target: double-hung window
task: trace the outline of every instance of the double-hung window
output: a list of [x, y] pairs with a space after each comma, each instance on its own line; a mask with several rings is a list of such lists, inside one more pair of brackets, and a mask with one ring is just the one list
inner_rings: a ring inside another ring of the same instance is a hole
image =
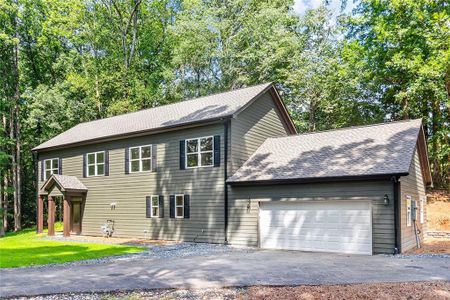
[[185, 140], [186, 152], [185, 150], [186, 160], [185, 158], [187, 168], [204, 167], [209, 166], [213, 166], [214, 144], [212, 135], [208, 137], [205, 137]]
[[54, 158], [52, 159], [48, 159], [44, 160], [44, 180], [46, 180], [53, 174], [58, 174], [59, 172], [59, 160], [58, 158]]
[[87, 156], [86, 172], [87, 176], [104, 176], [105, 174], [105, 151], [100, 151], [98, 152], [88, 153]]
[[152, 195], [151, 198], [151, 217], [159, 217], [159, 196], [157, 195]]
[[177, 194], [179, 195], [175, 195], [175, 218], [184, 218], [184, 195], [182, 194]]
[[129, 158], [130, 156], [129, 164], [130, 164], [129, 168], [130, 172], [140, 172], [151, 171], [151, 163], [152, 165], [151, 159], [152, 149], [151, 145], [145, 145], [147, 146], [143, 146], [133, 147], [129, 148]]
[[407, 215], [406, 216], [406, 220], [407, 224], [406, 224], [408, 227], [411, 226], [412, 220], [412, 200], [411, 196], [406, 196], [406, 211]]

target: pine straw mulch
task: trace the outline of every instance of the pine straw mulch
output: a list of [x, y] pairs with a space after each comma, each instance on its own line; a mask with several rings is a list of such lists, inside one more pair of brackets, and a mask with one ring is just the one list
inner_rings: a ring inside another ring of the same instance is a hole
[[406, 254], [450, 254], [450, 239], [438, 238], [429, 238], [422, 243], [421, 248], [407, 251]]
[[246, 295], [242, 295], [242, 299], [256, 300], [269, 299], [300, 299], [304, 300], [321, 299], [345, 299], [349, 300], [358, 299], [406, 299], [411, 300], [420, 299], [429, 300], [450, 299], [450, 282], [410, 282], [408, 283], [352, 284], [346, 285], [307, 285], [288, 287], [274, 287], [254, 286], [248, 288]]

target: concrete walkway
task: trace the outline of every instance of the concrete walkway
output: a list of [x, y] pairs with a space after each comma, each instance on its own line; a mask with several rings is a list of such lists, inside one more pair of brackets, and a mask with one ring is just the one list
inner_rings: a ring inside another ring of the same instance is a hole
[[0, 296], [5, 297], [74, 292], [92, 292], [141, 289], [170, 288], [197, 288], [235, 286], [264, 285], [334, 284], [369, 282], [396, 282], [413, 281], [450, 280], [450, 258], [428, 257], [400, 258], [385, 256], [367, 256], [279, 251], [259, 250], [250, 252], [240, 251], [233, 251], [221, 254], [185, 257], [161, 258], [144, 258], [136, 260], [125, 260], [93, 265], [59, 266], [47, 268], [10, 269], [0, 270]]

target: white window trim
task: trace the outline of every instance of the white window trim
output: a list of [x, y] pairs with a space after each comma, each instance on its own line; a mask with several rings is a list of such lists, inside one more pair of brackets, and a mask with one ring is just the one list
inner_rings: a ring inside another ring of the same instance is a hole
[[[89, 177], [105, 176], [106, 160], [106, 152], [104, 151], [98, 151], [96, 152], [91, 152], [86, 154], [86, 176]], [[104, 157], [104, 159], [103, 163], [98, 163], [97, 160], [97, 154], [99, 153], [103, 153]], [[104, 169], [103, 174], [98, 174], [98, 170], [97, 166], [99, 165], [103, 165], [104, 167]], [[89, 164], [89, 155], [92, 155], [90, 154], [94, 154], [94, 162], [93, 164]], [[94, 169], [94, 175], [89, 175], [89, 166], [95, 166]]]
[[425, 206], [425, 198], [421, 197], [420, 200], [420, 222], [421, 224], [425, 223], [425, 210], [424, 212]]
[[[45, 159], [43, 163], [44, 165], [44, 171], [43, 169], [44, 175], [44, 181], [48, 179], [47, 174], [47, 170], [50, 170], [50, 176], [54, 174], [55, 174], [54, 170], [56, 170], [56, 175], [57, 174], [59, 173], [59, 158], [51, 158], [49, 159]], [[54, 168], [53, 166], [53, 162], [54, 160], [58, 160], [58, 168]], [[49, 161], [50, 161], [50, 169], [47, 169], [46, 166], [46, 162]]]
[[[152, 218], [157, 217], [159, 217], [159, 210], [160, 212], [159, 203], [159, 195], [151, 195], [150, 198], [150, 210], [151, 214], [150, 215]], [[156, 207], [157, 207], [157, 213], [155, 216], [153, 213], [153, 198], [154, 198], [156, 197], [158, 202], [156, 203], [158, 203]]]
[[412, 224], [412, 197], [410, 196], [406, 196], [406, 223], [407, 227], [410, 227]]
[[[184, 194], [175, 194], [175, 218], [184, 218], [185, 211], [184, 210]], [[183, 205], [177, 205], [177, 196], [181, 196], [183, 201], [182, 204]], [[182, 207], [182, 211], [183, 211], [182, 215], [180, 216], [177, 215], [177, 209], [178, 207]]]
[[[152, 159], [153, 151], [151, 143], [150, 145], [146, 145], [130, 147], [129, 150], [129, 173], [152, 172], [153, 159], [152, 161]], [[143, 170], [142, 148], [144, 147], [149, 147], [150, 149], [150, 157], [148, 158], [144, 158], [144, 160], [150, 160], [150, 169], [147, 171], [143, 171], [142, 168]], [[135, 159], [132, 159], [131, 152], [132, 149], [136, 149], [137, 147], [139, 150], [139, 158]], [[132, 171], [132, 162], [135, 161], [139, 161], [139, 171]]]
[[[210, 167], [214, 167], [214, 154], [215, 150], [214, 145], [214, 136], [202, 136], [204, 137], [186, 139], [185, 142], [185, 169], [201, 168]], [[212, 140], [212, 150], [205, 151], [201, 151], [200, 146], [200, 139], [211, 138]], [[201, 154], [203, 153], [212, 153], [212, 164], [210, 165], [204, 165], [206, 166], [201, 165]], [[198, 144], [198, 148], [197, 152], [193, 152], [189, 153], [187, 151], [187, 141], [197, 140]], [[197, 166], [189, 167], [188, 164], [188, 160], [187, 158], [188, 154], [190, 155], [194, 154], [197, 153], [198, 160], [198, 164]]]

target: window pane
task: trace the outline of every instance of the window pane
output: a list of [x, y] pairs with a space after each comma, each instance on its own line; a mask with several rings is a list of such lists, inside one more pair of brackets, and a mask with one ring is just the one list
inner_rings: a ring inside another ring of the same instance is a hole
[[131, 171], [134, 172], [138, 172], [140, 170], [139, 165], [139, 161], [132, 161], [131, 164]]
[[95, 162], [95, 154], [88, 154], [88, 164], [94, 164]]
[[101, 152], [97, 153], [97, 163], [104, 163], [104, 159], [105, 155], [104, 157], [104, 152]]
[[92, 176], [95, 175], [95, 166], [93, 165], [91, 166], [89, 166], [88, 169], [88, 176]]
[[176, 196], [176, 206], [183, 206], [183, 196]]
[[151, 154], [150, 146], [146, 147], [142, 147], [141, 150], [141, 157], [144, 158], [150, 158]]
[[47, 170], [45, 174], [46, 174], [46, 179], [48, 179], [51, 175], [51, 171], [49, 170]]
[[157, 197], [152, 197], [152, 206], [154, 207], [159, 205], [159, 198]]
[[146, 160], [142, 160], [142, 171], [150, 171], [151, 169], [151, 163], [150, 159], [144, 159]]
[[202, 153], [201, 156], [201, 165], [204, 166], [208, 166], [212, 165], [213, 161], [212, 163], [213, 157], [213, 153], [211, 152], [207, 153]]
[[52, 168], [54, 169], [58, 169], [59, 161], [59, 159], [55, 159], [53, 160], [52, 161], [52, 165], [53, 163]]
[[201, 141], [201, 151], [212, 151], [213, 149], [213, 141], [212, 137], [208, 137], [210, 138], [202, 138]]
[[139, 159], [139, 148], [132, 148], [130, 149], [131, 155], [131, 159]]
[[187, 153], [191, 153], [199, 151], [198, 150], [198, 140], [194, 139], [196, 140], [188, 140], [186, 143], [186, 149]]
[[187, 166], [190, 167], [194, 167], [198, 166], [198, 155], [196, 154], [188, 154], [187, 157]]
[[153, 205], [152, 210], [152, 216], [158, 216], [158, 207], [156, 206], [155, 208]]
[[45, 163], [45, 169], [50, 169], [51, 167], [51, 161], [50, 160], [46, 160]]
[[176, 212], [176, 216], [183, 216], [183, 207], [177, 207]]
[[100, 164], [98, 165], [97, 166], [97, 175], [104, 175], [104, 164]]

